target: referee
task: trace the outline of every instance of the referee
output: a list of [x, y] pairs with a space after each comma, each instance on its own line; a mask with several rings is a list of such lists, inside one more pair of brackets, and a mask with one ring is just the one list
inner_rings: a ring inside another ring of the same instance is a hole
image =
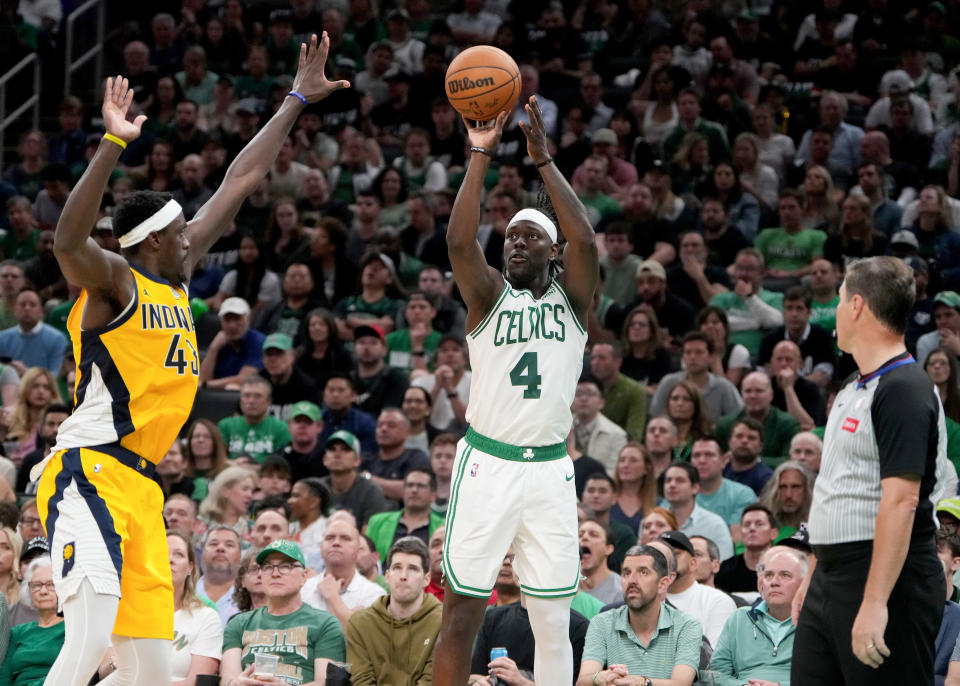
[[898, 258], [876, 257], [850, 263], [841, 286], [836, 318], [838, 346], [852, 355], [860, 371], [837, 394], [826, 428], [820, 474], [816, 483], [808, 530], [817, 559], [794, 601], [794, 622], [799, 617], [792, 662], [792, 684], [866, 685], [933, 684], [934, 645], [943, 612], [942, 567], [936, 555], [934, 507], [939, 496], [938, 479], [945, 465], [946, 435], [944, 413], [933, 383], [905, 348], [904, 334], [916, 292], [912, 269]]

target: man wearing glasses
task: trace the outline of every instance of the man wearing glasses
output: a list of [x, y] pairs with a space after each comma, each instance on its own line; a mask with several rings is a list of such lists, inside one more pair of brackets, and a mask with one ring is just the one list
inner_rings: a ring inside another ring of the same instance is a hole
[[[296, 543], [282, 539], [271, 542], [257, 556], [256, 561], [260, 566], [260, 572], [267, 599], [266, 606], [234, 616], [225, 627], [221, 675], [223, 682], [236, 686], [253, 686], [264, 683], [283, 683], [295, 686], [315, 681], [316, 675], [325, 675], [328, 661], [344, 661], [346, 648], [343, 633], [339, 623], [331, 613], [304, 604], [299, 594], [306, 580], [306, 567], [303, 553]], [[254, 659], [257, 653], [277, 655], [279, 659], [273, 677], [254, 677]]]

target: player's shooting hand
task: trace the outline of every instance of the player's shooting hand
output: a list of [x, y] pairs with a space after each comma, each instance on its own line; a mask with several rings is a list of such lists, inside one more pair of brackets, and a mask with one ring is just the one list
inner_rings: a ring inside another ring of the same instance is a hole
[[119, 138], [129, 143], [140, 136], [142, 123], [147, 119], [145, 115], [138, 115], [132, 122], [127, 120], [127, 114], [133, 100], [134, 94], [126, 78], [118, 75], [117, 77], [108, 77], [104, 93], [104, 99], [102, 111], [106, 132]]
[[547, 135], [543, 118], [536, 96], [531, 95], [525, 109], [530, 123], [519, 121], [519, 125], [527, 139], [527, 153], [535, 163], [539, 164], [550, 158]]
[[329, 51], [329, 37], [324, 31], [319, 43], [316, 34], [311, 35], [310, 44], [301, 43], [298, 69], [293, 81], [293, 90], [299, 92], [311, 102], [320, 101], [334, 91], [350, 87], [349, 82], [345, 80], [329, 81], [324, 72], [325, 66]]
[[468, 138], [471, 146], [480, 147], [492, 152], [496, 151], [501, 139], [504, 127], [509, 116], [509, 112], [500, 112], [494, 120], [483, 122], [478, 122], [462, 117], [465, 126], [467, 131]]

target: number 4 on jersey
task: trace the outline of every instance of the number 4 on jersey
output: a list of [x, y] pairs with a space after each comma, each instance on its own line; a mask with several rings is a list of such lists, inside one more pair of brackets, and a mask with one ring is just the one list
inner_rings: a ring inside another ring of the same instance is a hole
[[526, 352], [521, 357], [509, 374], [510, 379], [512, 386], [524, 386], [523, 399], [539, 399], [541, 395], [542, 376], [538, 373], [538, 368], [537, 364], [538, 360], [536, 352]]
[[180, 345], [181, 340], [187, 345], [193, 357], [189, 363], [192, 375], [198, 375], [199, 371], [198, 362], [199, 355], [189, 339], [183, 337], [179, 334], [174, 334], [163, 365], [168, 368], [176, 368], [178, 375], [184, 375], [188, 363], [184, 350]]

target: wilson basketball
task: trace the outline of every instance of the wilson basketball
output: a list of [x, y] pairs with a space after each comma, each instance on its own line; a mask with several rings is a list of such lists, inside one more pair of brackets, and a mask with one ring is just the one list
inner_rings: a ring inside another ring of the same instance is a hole
[[479, 121], [493, 120], [502, 111], [513, 109], [521, 91], [521, 76], [516, 62], [504, 51], [491, 46], [476, 46], [467, 49], [456, 56], [447, 70], [445, 82], [446, 94], [452, 106], [467, 118]]

